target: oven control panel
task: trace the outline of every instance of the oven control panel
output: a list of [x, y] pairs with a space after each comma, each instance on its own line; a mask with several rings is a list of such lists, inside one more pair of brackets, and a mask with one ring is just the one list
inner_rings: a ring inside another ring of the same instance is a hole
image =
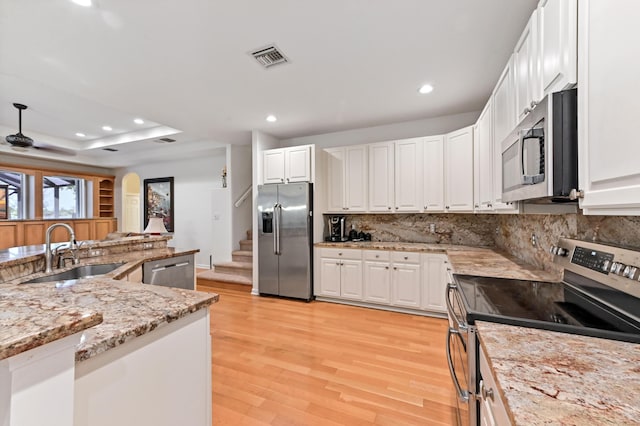
[[613, 254], [601, 251], [586, 248], [578, 246], [576, 246], [573, 252], [573, 255], [571, 259], [571, 263], [605, 274], [609, 273], [611, 264], [614, 258]]

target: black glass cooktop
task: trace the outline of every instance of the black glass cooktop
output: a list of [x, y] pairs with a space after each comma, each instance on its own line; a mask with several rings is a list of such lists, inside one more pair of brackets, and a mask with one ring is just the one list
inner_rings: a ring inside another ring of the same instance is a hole
[[[597, 285], [592, 287], [595, 298], [582, 290], [581, 284], [571, 285], [561, 282], [539, 282], [464, 275], [455, 275], [456, 284], [461, 293], [466, 314], [466, 320], [471, 324], [478, 320], [490, 321], [522, 326], [640, 343], [640, 323], [614, 307], [620, 303], [626, 309], [638, 309], [632, 312], [640, 313], [640, 299], [626, 295], [620, 297], [621, 292], [606, 290]], [[614, 299], [614, 303], [609, 303], [609, 297]]]

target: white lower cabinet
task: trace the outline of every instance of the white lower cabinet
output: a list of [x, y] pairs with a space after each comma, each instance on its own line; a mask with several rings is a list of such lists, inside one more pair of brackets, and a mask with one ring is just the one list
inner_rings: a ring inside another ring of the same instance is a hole
[[346, 249], [322, 248], [320, 251], [320, 273], [319, 286], [315, 292], [316, 296], [322, 296], [353, 299], [361, 300], [363, 296], [362, 287], [363, 283], [362, 276], [362, 250]]
[[377, 250], [368, 250], [364, 252], [364, 300], [368, 302], [386, 304], [390, 304], [391, 274], [391, 270], [389, 262], [389, 252]]
[[421, 307], [426, 310], [445, 313], [446, 311], [445, 299], [446, 295], [447, 273], [448, 260], [446, 254], [430, 254], [424, 253], [421, 260], [422, 272], [422, 296]]
[[480, 425], [485, 426], [505, 426], [512, 425], [501, 397], [496, 382], [484, 351], [480, 345], [479, 357], [480, 373], [480, 380], [478, 396], [480, 408], [479, 413], [480, 421]]
[[421, 279], [420, 272], [419, 253], [395, 252], [391, 252], [391, 266], [392, 270], [391, 275], [391, 305], [412, 308], [420, 308], [420, 295]]
[[441, 253], [424, 253], [396, 251], [324, 248], [316, 248], [316, 261], [320, 266], [315, 295], [319, 297], [363, 302], [367, 304], [374, 304], [439, 314], [446, 312], [445, 299], [447, 256]]

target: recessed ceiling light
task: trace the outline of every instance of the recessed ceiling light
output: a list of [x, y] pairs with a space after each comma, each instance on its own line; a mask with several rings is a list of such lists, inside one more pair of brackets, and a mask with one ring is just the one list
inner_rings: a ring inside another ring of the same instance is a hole
[[111, 131], [113, 130], [112, 127], [105, 125], [106, 126], [102, 126], [102, 129], [105, 131]]
[[277, 117], [273, 115], [270, 115], [266, 117], [266, 121], [271, 122], [272, 122], [272, 123], [277, 121]]
[[434, 90], [433, 86], [429, 85], [430, 84], [426, 84], [422, 86], [421, 86], [419, 90], [417, 91], [422, 94], [426, 94], [430, 93]]
[[134, 123], [139, 124], [139, 125], [144, 124], [144, 120], [139, 118], [135, 118], [137, 119], [134, 119]]
[[86, 135], [84, 133], [78, 132], [74, 134], [78, 137], [85, 137]]
[[92, 0], [72, 0], [72, 2], [76, 4], [84, 7], [88, 7], [92, 6]]

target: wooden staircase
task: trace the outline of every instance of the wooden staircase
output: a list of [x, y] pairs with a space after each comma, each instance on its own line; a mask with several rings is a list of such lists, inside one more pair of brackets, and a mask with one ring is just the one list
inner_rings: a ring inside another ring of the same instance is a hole
[[213, 269], [198, 273], [198, 280], [205, 280], [208, 282], [201, 284], [215, 286], [215, 283], [234, 284], [239, 284], [248, 286], [252, 286], [252, 266], [253, 262], [252, 239], [252, 232], [250, 229], [247, 233], [247, 240], [240, 240], [240, 250], [236, 250], [232, 252], [232, 261], [215, 264]]

